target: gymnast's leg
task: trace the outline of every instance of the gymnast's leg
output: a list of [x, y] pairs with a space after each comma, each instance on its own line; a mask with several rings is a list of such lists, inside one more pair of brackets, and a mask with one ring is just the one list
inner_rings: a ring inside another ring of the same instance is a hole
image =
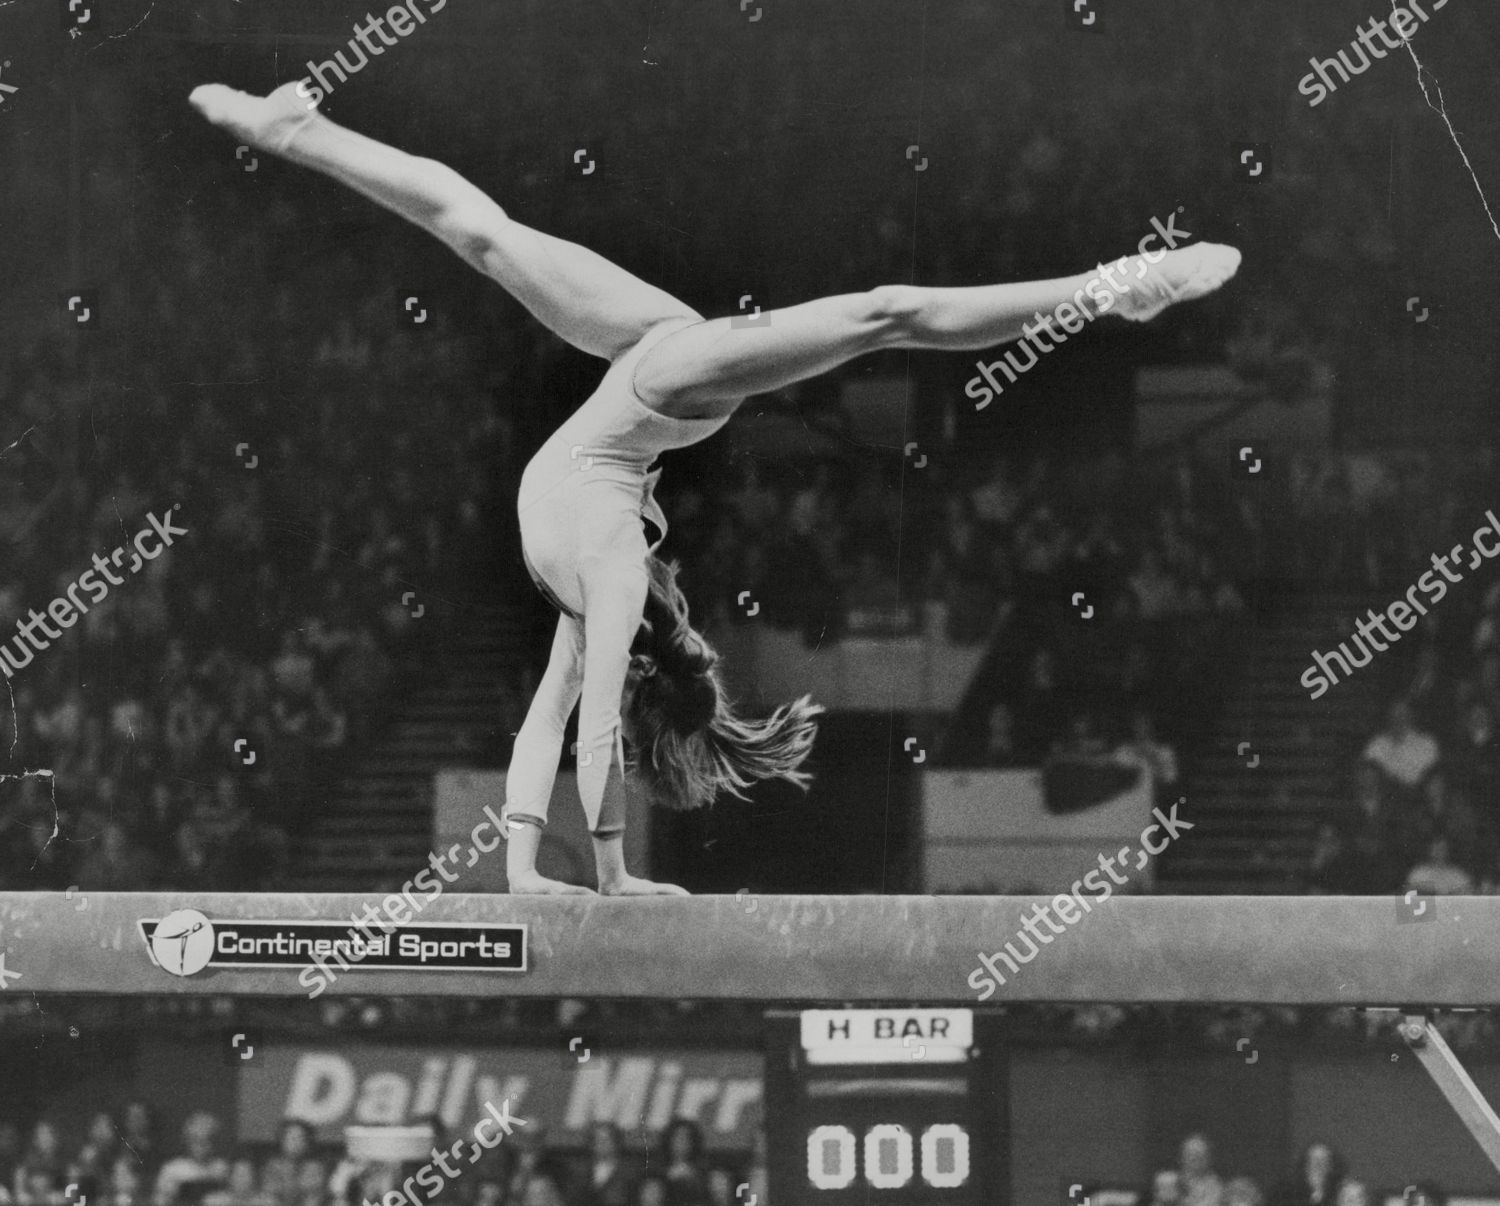
[[581, 350], [612, 360], [636, 344], [649, 329], [665, 320], [701, 317], [685, 304], [584, 247], [542, 233], [511, 220], [497, 203], [452, 169], [433, 160], [417, 157], [340, 127], [316, 111], [298, 84], [289, 83], [262, 99], [216, 84], [195, 88], [190, 101], [208, 120], [252, 145], [328, 175], [434, 234], [474, 267], [497, 281], [546, 327]]
[[1110, 311], [1133, 321], [1146, 321], [1170, 305], [1209, 294], [1231, 278], [1239, 266], [1240, 252], [1224, 245], [1201, 243], [1167, 252], [1128, 257], [1090, 273], [1045, 281], [958, 288], [881, 286], [867, 292], [830, 297], [767, 313], [763, 323], [734, 326], [729, 318], [697, 323], [667, 335], [640, 360], [634, 387], [644, 403], [668, 413], [682, 413], [771, 391], [825, 372], [857, 356], [885, 348], [976, 350], [1027, 337], [1046, 350]]

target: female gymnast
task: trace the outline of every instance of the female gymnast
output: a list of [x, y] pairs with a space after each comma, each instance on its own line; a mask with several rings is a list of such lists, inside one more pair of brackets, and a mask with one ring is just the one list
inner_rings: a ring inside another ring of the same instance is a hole
[[[518, 507], [524, 557], [535, 584], [560, 614], [546, 671], [516, 739], [503, 810], [510, 891], [517, 893], [588, 893], [537, 874], [536, 861], [567, 720], [578, 705], [577, 782], [593, 842], [600, 893], [614, 895], [682, 895], [683, 889], [629, 875], [623, 858], [625, 739], [633, 750], [631, 769], [656, 803], [693, 809], [771, 778], [808, 786], [802, 764], [812, 748], [820, 708], [804, 697], [758, 722], [739, 718], [724, 695], [711, 646], [691, 626], [673, 566], [655, 555], [668, 527], [653, 494], [657, 454], [701, 442], [723, 426], [744, 399], [822, 374], [860, 355], [887, 348], [977, 350], [1022, 338], [1024, 327], [1066, 302], [1090, 319], [1109, 310], [1142, 322], [1172, 304], [1209, 294], [1233, 276], [1241, 258], [1233, 247], [1202, 243], [1134, 262], [1118, 292], [1101, 295], [1092, 273], [1040, 282], [952, 288], [887, 285], [768, 312], [763, 323], [735, 328], [727, 318], [710, 319], [589, 250], [526, 227], [456, 172], [340, 127], [317, 112], [308, 87], [290, 82], [262, 99], [217, 84], [196, 88], [189, 99], [204, 117], [242, 142], [322, 172], [429, 231], [514, 296], [536, 319], [567, 342], [610, 363], [597, 390], [537, 452], [522, 475]], [[657, 530], [648, 545], [643, 519]]]

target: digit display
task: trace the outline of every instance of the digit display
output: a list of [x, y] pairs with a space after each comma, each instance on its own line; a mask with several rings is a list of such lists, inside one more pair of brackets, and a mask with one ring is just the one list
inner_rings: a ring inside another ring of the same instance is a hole
[[836, 1125], [824, 1125], [816, 1128], [809, 1134], [807, 1148], [808, 1179], [816, 1188], [833, 1190], [846, 1188], [853, 1183], [857, 1175], [855, 1154], [856, 1150], [855, 1136], [847, 1127]]
[[[917, 1172], [915, 1154], [917, 1144], [910, 1129], [898, 1123], [880, 1123], [869, 1128], [863, 1135], [863, 1181], [874, 1189], [900, 1189], [909, 1185]], [[944, 1123], [927, 1126], [920, 1135], [920, 1180], [932, 1189], [958, 1188], [967, 1184], [970, 1174], [970, 1138], [967, 1129], [960, 1124]], [[860, 1170], [856, 1162], [857, 1140], [855, 1132], [847, 1126], [832, 1124], [817, 1126], [807, 1137], [807, 1172], [809, 1183], [820, 1189], [845, 1189], [859, 1179]]]
[[910, 1182], [913, 1172], [913, 1139], [910, 1131], [897, 1124], [882, 1124], [872, 1127], [866, 1134], [864, 1140], [864, 1176], [868, 1184], [875, 1188], [886, 1189], [902, 1188]]
[[953, 1124], [938, 1124], [927, 1128], [922, 1135], [921, 1142], [923, 1179], [933, 1188], [954, 1188], [964, 1185], [968, 1180], [970, 1169], [968, 1133], [964, 1127]]

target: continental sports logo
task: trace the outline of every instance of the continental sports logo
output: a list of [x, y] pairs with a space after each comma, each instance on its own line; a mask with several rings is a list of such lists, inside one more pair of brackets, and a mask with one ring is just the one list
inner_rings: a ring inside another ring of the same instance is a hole
[[330, 966], [346, 971], [359, 969], [523, 972], [527, 970], [527, 926], [456, 923], [419, 923], [351, 926], [342, 922], [221, 919], [213, 922], [197, 910], [181, 908], [160, 919], [142, 919], [138, 924], [150, 957], [157, 966], [175, 976], [188, 977], [212, 968], [265, 969], [303, 969], [299, 981], [306, 985], [322, 976], [331, 981]]

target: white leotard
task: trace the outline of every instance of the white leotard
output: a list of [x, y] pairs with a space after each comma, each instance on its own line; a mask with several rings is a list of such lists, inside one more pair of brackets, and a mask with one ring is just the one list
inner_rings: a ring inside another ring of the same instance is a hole
[[[653, 493], [660, 471], [650, 469], [660, 452], [696, 444], [718, 431], [729, 418], [679, 419], [657, 413], [641, 401], [634, 388], [635, 366], [661, 339], [700, 320], [688, 317], [659, 324], [611, 365], [594, 394], [538, 449], [521, 478], [518, 506], [523, 551], [529, 572], [545, 596], [563, 613], [547, 668], [517, 740], [507, 781], [506, 813], [545, 823], [564, 725], [582, 689], [577, 755], [579, 789], [591, 831], [607, 834], [623, 826], [623, 799], [616, 790], [605, 799], [611, 764], [623, 766], [619, 712], [632, 644], [641, 623], [648, 587], [647, 557], [664, 538], [668, 526]], [[650, 520], [659, 535], [648, 545], [642, 520]]]
[[634, 391], [634, 372], [639, 361], [662, 338], [699, 320], [687, 319], [658, 325], [630, 350], [614, 362], [593, 394], [532, 457], [521, 479], [518, 502], [523, 548], [534, 578], [564, 613], [583, 616], [582, 576], [591, 559], [628, 560], [643, 568], [646, 548], [640, 518], [648, 518], [660, 534], [648, 548], [655, 550], [668, 526], [652, 491], [660, 474], [649, 469], [661, 452], [686, 447], [708, 438], [722, 427], [729, 416], [707, 419], [678, 419], [651, 410]]

